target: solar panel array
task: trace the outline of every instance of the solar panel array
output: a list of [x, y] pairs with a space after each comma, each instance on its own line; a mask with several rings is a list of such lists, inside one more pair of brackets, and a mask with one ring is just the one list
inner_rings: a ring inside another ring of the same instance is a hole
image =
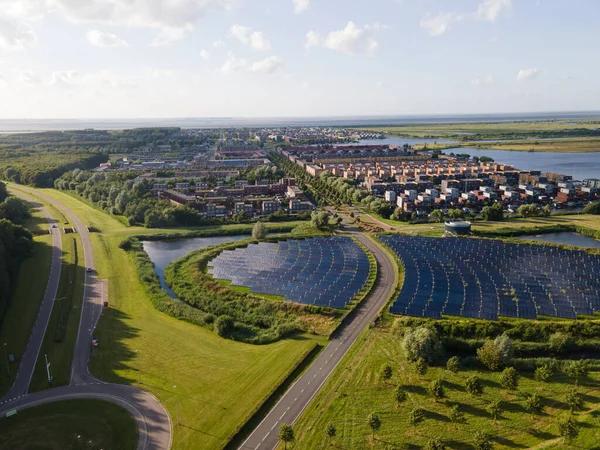
[[360, 246], [349, 237], [335, 236], [333, 237], [321, 237], [302, 240], [290, 240], [273, 243], [262, 242], [233, 250], [225, 250], [209, 263], [209, 272], [214, 278], [230, 280], [233, 285], [249, 286], [252, 292], [284, 296], [287, 300], [300, 303], [339, 308], [344, 308], [359, 292], [366, 283], [369, 273], [370, 265], [367, 255]]
[[391, 313], [415, 316], [438, 318], [443, 314], [495, 320], [499, 315], [519, 318], [534, 319], [541, 315], [565, 318], [576, 318], [577, 314], [591, 315], [600, 308], [600, 256], [581, 251], [567, 250], [556, 247], [530, 244], [513, 244], [502, 241], [468, 238], [431, 238], [394, 235], [381, 237], [382, 241], [395, 251], [402, 261], [405, 269], [405, 278], [401, 292], [391, 308]]

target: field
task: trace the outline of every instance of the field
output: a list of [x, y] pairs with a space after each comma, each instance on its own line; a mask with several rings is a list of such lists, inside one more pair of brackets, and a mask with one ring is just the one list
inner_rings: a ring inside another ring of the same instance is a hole
[[538, 141], [534, 140], [528, 141], [513, 141], [498, 143], [461, 143], [461, 147], [484, 148], [482, 149], [530, 152], [564, 152], [568, 153], [585, 152], [600, 152], [600, 139], [589, 138], [585, 139], [573, 139], [549, 141]]
[[[417, 376], [413, 365], [406, 360], [401, 349], [401, 338], [388, 326], [368, 330], [357, 342], [295, 425], [296, 443], [288, 447], [292, 449], [325, 449], [331, 447], [353, 449], [380, 448], [424, 448], [430, 439], [438, 438], [450, 448], [472, 449], [474, 431], [483, 431], [491, 436], [495, 448], [564, 448], [565, 444], [558, 434], [556, 418], [569, 415], [564, 397], [574, 382], [564, 375], [555, 375], [548, 384], [536, 380], [529, 374], [521, 373], [517, 390], [512, 392], [501, 389], [499, 382], [500, 372], [464, 370], [455, 374], [441, 367], [430, 368], [424, 377]], [[597, 443], [597, 421], [600, 391], [598, 373], [592, 373], [589, 378], [579, 383], [585, 402], [584, 410], [574, 415], [580, 426], [580, 435], [570, 444], [575, 448], [593, 448]], [[480, 376], [484, 387], [483, 396], [473, 397], [466, 393], [464, 387], [466, 378], [473, 374]], [[525, 406], [525, 394], [535, 393], [541, 396], [544, 409], [540, 414], [529, 413]], [[446, 396], [437, 402], [427, 393], [431, 380], [442, 379]], [[366, 418], [373, 411], [379, 415], [382, 425], [373, 438]], [[416, 426], [409, 425], [408, 417], [413, 408], [424, 409], [424, 421]], [[464, 413], [465, 423], [452, 423], [449, 417], [451, 406], [456, 404]], [[492, 400], [501, 400], [502, 412], [495, 422], [486, 408]], [[406, 401], [397, 405], [393, 394], [397, 385], [402, 385], [407, 395]], [[394, 373], [390, 380], [384, 381], [380, 374], [383, 364], [391, 364]], [[336, 427], [337, 435], [331, 439], [325, 431], [330, 423]]]
[[21, 448], [57, 450], [70, 449], [88, 449], [92, 450], [107, 449], [113, 449], [132, 450], [136, 448], [137, 440], [137, 429], [132, 416], [125, 410], [110, 403], [98, 400], [71, 400], [39, 406], [18, 412], [15, 416], [0, 419], [0, 449], [5, 450]]
[[103, 313], [97, 329], [101, 346], [91, 358], [91, 372], [104, 381], [138, 385], [140, 378], [142, 388], [157, 396], [166, 407], [172, 418], [176, 418], [176, 392], [179, 400], [180, 427], [174, 427], [174, 449], [221, 449], [232, 436], [313, 347], [323, 340], [309, 335], [302, 335], [264, 346], [255, 346], [222, 339], [213, 332], [170, 317], [155, 310], [146, 297], [129, 254], [118, 248], [118, 243], [126, 236], [135, 231], [145, 234], [167, 232], [171, 233], [178, 230], [155, 230], [126, 228], [122, 223], [66, 194], [53, 190], [42, 190], [45, 194], [63, 202], [89, 226], [98, 227], [104, 233], [92, 233], [96, 270], [100, 278], [107, 278], [110, 308]]

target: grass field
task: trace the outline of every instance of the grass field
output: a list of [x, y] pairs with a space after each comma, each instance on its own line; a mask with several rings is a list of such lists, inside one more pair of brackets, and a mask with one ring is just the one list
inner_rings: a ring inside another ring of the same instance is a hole
[[[118, 243], [135, 229], [127, 228], [117, 220], [62, 192], [44, 189], [45, 194], [59, 200], [77, 214], [85, 224], [99, 228], [103, 233], [91, 233], [97, 272], [100, 278], [107, 278], [110, 308], [103, 313], [96, 332], [102, 345], [91, 359], [91, 371], [102, 380], [137, 385], [140, 377], [142, 383], [140, 387], [156, 395], [166, 407], [175, 422], [177, 392], [181, 426], [174, 426], [173, 449], [221, 449], [234, 434], [303, 357], [317, 344], [324, 340], [307, 334], [262, 346], [255, 346], [222, 339], [213, 332], [170, 317], [155, 310], [146, 297], [129, 254], [118, 248]], [[139, 228], [139, 232], [146, 234], [161, 231]]]
[[137, 429], [133, 417], [125, 410], [110, 403], [98, 400], [71, 400], [39, 406], [18, 412], [15, 416], [0, 419], [0, 450], [22, 449], [73, 450], [86, 449], [93, 450], [108, 449], [131, 450], [135, 449], [137, 444]]
[[[47, 377], [44, 355], [47, 355], [51, 365], [52, 387], [69, 385], [74, 347], [78, 332], [83, 294], [84, 269], [83, 250], [78, 234], [62, 234], [63, 248], [61, 275], [55, 301], [39, 356], [29, 388], [30, 392], [38, 391], [49, 387]], [[59, 329], [61, 321], [65, 324], [62, 333]]]
[[514, 141], [498, 143], [461, 143], [461, 147], [481, 148], [483, 149], [527, 152], [565, 152], [569, 153], [584, 152], [600, 152], [600, 139], [588, 138], [586, 139], [577, 139], [546, 141]]
[[[482, 430], [491, 436], [495, 448], [566, 448], [565, 444], [559, 436], [555, 418], [569, 415], [565, 397], [573, 382], [562, 375], [555, 375], [550, 383], [535, 381], [530, 374], [521, 374], [518, 391], [508, 392], [499, 387], [500, 372], [461, 371], [454, 374], [443, 368], [430, 368], [425, 376], [419, 377], [415, 372], [413, 365], [407, 362], [401, 349], [401, 337], [393, 333], [390, 328], [374, 328], [364, 333], [337, 368], [294, 427], [296, 442], [289, 449], [315, 449], [338, 448], [351, 449], [424, 448], [430, 438], [439, 438], [450, 448], [473, 449], [473, 432]], [[597, 445], [598, 427], [597, 420], [600, 403], [599, 377], [595, 372], [584, 382], [580, 382], [579, 390], [584, 394], [585, 408], [574, 415], [580, 426], [580, 434], [571, 444], [573, 448], [593, 448]], [[465, 378], [476, 373], [482, 380], [484, 391], [482, 397], [472, 397], [464, 391]], [[535, 393], [541, 396], [544, 410], [541, 414], [531, 414], [525, 408], [525, 393]], [[436, 402], [426, 390], [433, 379], [443, 379], [445, 398]], [[373, 441], [366, 417], [372, 412], [379, 413], [382, 424]], [[457, 403], [467, 419], [464, 423], [454, 423], [449, 420], [450, 407]], [[423, 408], [425, 420], [416, 426], [409, 425], [408, 419], [411, 409]], [[488, 403], [500, 399], [503, 411], [496, 422], [487, 410]], [[397, 406], [394, 397], [394, 392], [397, 385], [402, 385], [408, 396], [406, 401]], [[380, 371], [383, 364], [391, 364], [394, 374], [388, 382], [381, 379]], [[330, 439], [325, 432], [329, 423], [335, 424], [337, 436]]]

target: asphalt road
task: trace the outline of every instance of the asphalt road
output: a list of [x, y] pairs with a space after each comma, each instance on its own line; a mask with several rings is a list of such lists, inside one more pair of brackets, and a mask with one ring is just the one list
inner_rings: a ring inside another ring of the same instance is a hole
[[376, 245], [363, 234], [359, 233], [353, 233], [375, 256], [378, 266], [378, 281], [372, 292], [362, 303], [354, 316], [327, 346], [304, 373], [290, 388], [239, 448], [243, 450], [274, 450], [279, 443], [278, 432], [282, 423], [293, 424], [305, 409], [364, 329], [369, 326], [390, 297], [394, 289], [395, 273], [394, 265], [385, 252]]
[[[0, 415], [5, 415], [8, 411], [29, 408], [40, 404], [77, 398], [82, 399], [89, 398], [109, 401], [127, 409], [133, 416], [138, 426], [138, 449], [170, 449], [172, 437], [172, 425], [168, 413], [155, 396], [131, 386], [106, 383], [95, 378], [89, 371], [88, 365], [93, 333], [102, 312], [103, 302], [108, 300], [106, 284], [95, 276], [93, 251], [88, 230], [78, 217], [63, 204], [39, 192], [32, 191], [24, 187], [19, 187], [20, 190], [25, 190], [42, 198], [62, 211], [74, 225], [81, 238], [84, 252], [85, 267], [93, 270], [85, 273], [85, 287], [79, 327], [72, 364], [70, 385], [27, 394], [27, 386], [22, 394], [7, 396], [0, 400]], [[37, 355], [27, 355], [30, 348], [40, 350], [45, 330], [39, 332], [37, 323], [30, 339], [27, 350], [21, 360], [17, 386], [28, 385], [32, 375]], [[62, 251], [60, 234], [56, 233], [58, 240], [53, 236], [53, 259], [49, 285], [56, 276], [56, 287], [60, 276], [60, 256]], [[47, 289], [42, 307], [38, 316], [38, 321], [45, 318], [46, 326], [56, 294], [56, 288], [52, 292]], [[49, 311], [43, 308], [48, 296]], [[54, 252], [58, 252], [58, 260], [54, 259]], [[44, 210], [46, 217], [52, 217]], [[26, 197], [22, 193], [18, 193], [22, 198]]]

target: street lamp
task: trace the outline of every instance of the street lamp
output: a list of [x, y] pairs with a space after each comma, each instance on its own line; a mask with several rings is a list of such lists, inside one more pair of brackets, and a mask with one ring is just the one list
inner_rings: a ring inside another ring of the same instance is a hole
[[8, 356], [7, 347], [7, 343], [4, 343], [4, 348], [6, 365], [7, 373], [10, 377], [10, 369]]
[[[175, 391], [176, 395], [176, 409], [177, 425], [179, 426], [180, 421], [179, 420], [179, 415], [178, 398], [178, 393], [179, 392]], [[172, 387], [175, 389], [176, 389], [177, 386], [176, 385]]]

